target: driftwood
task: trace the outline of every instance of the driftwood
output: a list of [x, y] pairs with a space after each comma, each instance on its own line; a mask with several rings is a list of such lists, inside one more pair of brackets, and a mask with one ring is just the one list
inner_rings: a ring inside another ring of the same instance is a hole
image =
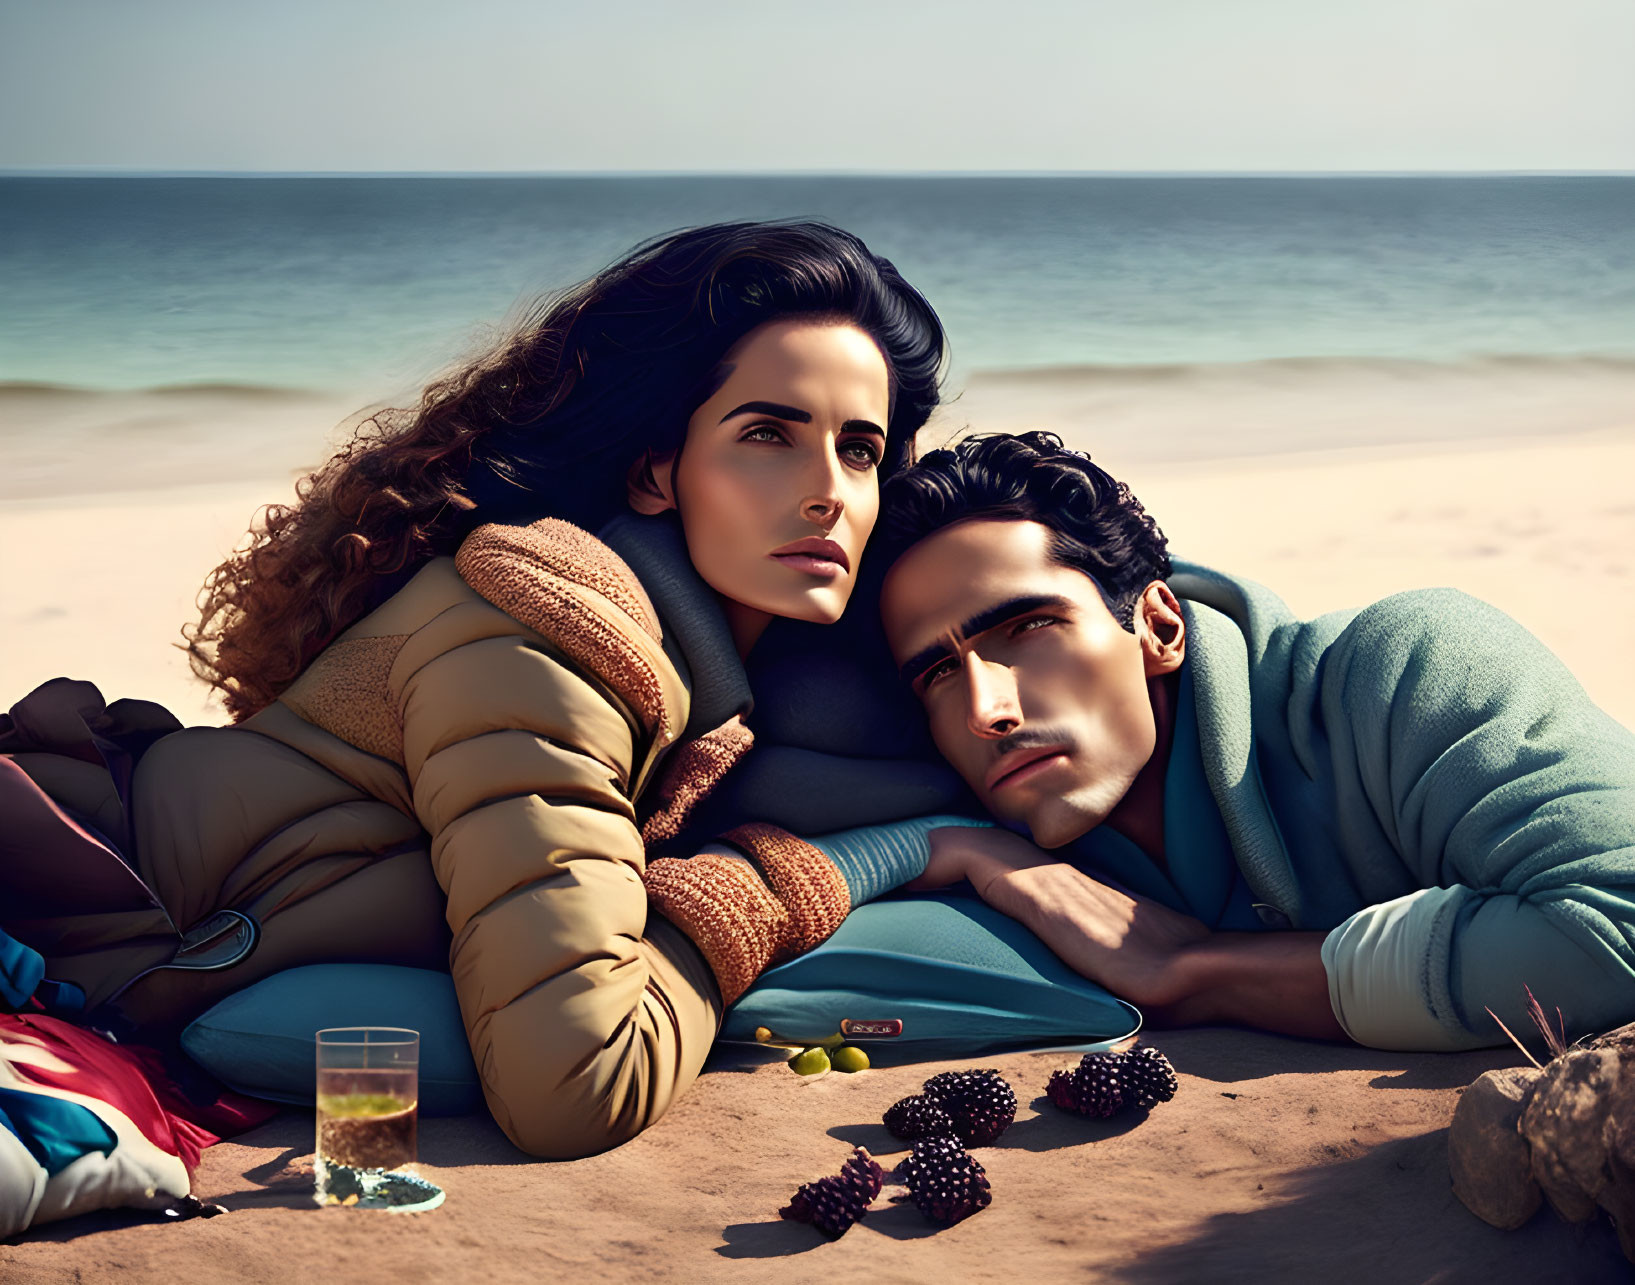
[[1545, 1199], [1563, 1219], [1582, 1225], [1604, 1212], [1613, 1219], [1625, 1258], [1635, 1263], [1635, 1023], [1569, 1049], [1551, 1039], [1554, 1057], [1542, 1067], [1512, 1068], [1485, 1073], [1464, 1092], [1450, 1128], [1450, 1170], [1456, 1195], [1473, 1213], [1495, 1226], [1511, 1230], [1525, 1223]]

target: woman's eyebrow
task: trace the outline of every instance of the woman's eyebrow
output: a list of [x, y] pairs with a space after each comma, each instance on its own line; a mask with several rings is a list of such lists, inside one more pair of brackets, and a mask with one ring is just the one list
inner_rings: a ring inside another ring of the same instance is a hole
[[[725, 414], [719, 422], [723, 423], [736, 416], [744, 414], [764, 414], [787, 421], [806, 424], [812, 421], [811, 413], [796, 407], [773, 402], [756, 400], [744, 403]], [[886, 431], [874, 422], [864, 419], [854, 419], [843, 422], [840, 432], [864, 433], [878, 436], [885, 439]]]
[[735, 416], [748, 413], [763, 414], [792, 422], [811, 423], [812, 417], [809, 412], [794, 407], [767, 401], [750, 401], [740, 405], [723, 416], [719, 422], [723, 423]]

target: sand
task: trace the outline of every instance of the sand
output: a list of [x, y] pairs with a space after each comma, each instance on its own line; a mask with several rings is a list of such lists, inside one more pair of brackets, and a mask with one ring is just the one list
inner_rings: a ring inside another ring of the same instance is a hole
[[[579, 1162], [526, 1163], [487, 1119], [423, 1120], [421, 1170], [449, 1192], [441, 1210], [408, 1216], [312, 1206], [312, 1116], [294, 1112], [205, 1153], [196, 1190], [230, 1209], [229, 1215], [168, 1226], [131, 1213], [92, 1215], [0, 1247], [0, 1280], [44, 1284], [106, 1280], [265, 1282], [536, 1282], [562, 1280], [926, 1282], [935, 1280], [1166, 1282], [1588, 1282], [1626, 1279], [1610, 1224], [1577, 1231], [1544, 1210], [1520, 1232], [1500, 1233], [1470, 1215], [1450, 1193], [1445, 1130], [1461, 1084], [1515, 1058], [1499, 1050], [1455, 1055], [1401, 1055], [1222, 1029], [1153, 1034], [1178, 1069], [1180, 1089], [1174, 1101], [1100, 1122], [1062, 1114], [1041, 1093], [1051, 1069], [1073, 1063], [1072, 1055], [1024, 1053], [801, 1080], [779, 1064], [723, 1057], [658, 1126], [617, 1150]], [[1018, 1090], [1018, 1120], [996, 1145], [975, 1151], [992, 1184], [993, 1204], [953, 1229], [934, 1228], [911, 1206], [886, 1202], [836, 1242], [776, 1215], [800, 1184], [837, 1170], [855, 1144], [892, 1164], [903, 1149], [878, 1122], [884, 1109], [935, 1071], [973, 1064], [997, 1066]]]
[[[1054, 428], [1129, 484], [1168, 533], [1174, 553], [1271, 585], [1302, 615], [1361, 605], [1398, 590], [1435, 585], [1461, 587], [1507, 610], [1562, 657], [1604, 710], [1635, 727], [1635, 683], [1625, 674], [1635, 635], [1635, 372], [1614, 366], [1570, 396], [1551, 379], [1475, 392], [1465, 371], [1439, 375], [1383, 364], [1370, 382], [1348, 367], [1341, 383], [1308, 365], [1233, 380], [1202, 374], [1134, 391], [1105, 376], [1088, 386], [1073, 374], [977, 378], [926, 430], [929, 445], [970, 427]], [[0, 399], [0, 449], [28, 470], [0, 469], [1, 700], [59, 674], [92, 679], [110, 696], [138, 695], [165, 703], [187, 722], [223, 721], [176, 645], [207, 572], [243, 538], [260, 506], [292, 499], [294, 477], [327, 454], [326, 431], [353, 407], [343, 399], [247, 400], [241, 410], [256, 444], [250, 460], [182, 449], [212, 426], [239, 422], [228, 394], [110, 399], [65, 393]], [[1366, 421], [1394, 407], [1416, 436], [1387, 444], [1359, 444]], [[43, 424], [67, 453], [50, 456], [12, 425]], [[121, 430], [164, 414], [175, 418], [173, 434], [150, 427], [135, 447]], [[1221, 426], [1214, 438], [1177, 433], [1187, 416]], [[1313, 436], [1338, 448], [1289, 450]]]
[[[1096, 1123], [1060, 1116], [1041, 1095], [1049, 1071], [1072, 1057], [1025, 1053], [800, 1081], [779, 1065], [729, 1050], [659, 1126], [614, 1153], [565, 1164], [528, 1164], [485, 1119], [422, 1121], [421, 1157], [450, 1198], [436, 1213], [396, 1216], [311, 1207], [312, 1116], [295, 1111], [205, 1154], [196, 1190], [233, 1213], [173, 1226], [123, 1212], [40, 1229], [0, 1248], [0, 1281], [395, 1281], [593, 1279], [918, 1281], [944, 1279], [1219, 1281], [1283, 1279], [1445, 1281], [1626, 1279], [1611, 1228], [1569, 1229], [1546, 1210], [1519, 1233], [1497, 1233], [1466, 1212], [1449, 1191], [1445, 1131], [1460, 1088], [1483, 1070], [1520, 1061], [1513, 1051], [1413, 1056], [1208, 1029], [1150, 1034], [1181, 1072], [1181, 1094], [1146, 1117]], [[1032, 382], [1025, 412], [993, 427], [1054, 426], [1090, 449], [1144, 499], [1182, 555], [1272, 584], [1302, 614], [1349, 606], [1417, 585], [1457, 585], [1501, 606], [1552, 646], [1609, 713], [1635, 727], [1635, 498], [1635, 426], [1600, 409], [1478, 433], [1443, 419], [1411, 440], [1301, 452], [1154, 449], [1155, 418], [1086, 437], [1071, 379], [1063, 389]], [[67, 470], [44, 468], [33, 491], [0, 499], [0, 570], [6, 643], [0, 651], [0, 693], [17, 695], [56, 673], [92, 678], [109, 694], [158, 698], [192, 721], [218, 721], [171, 642], [207, 569], [237, 540], [258, 505], [287, 495], [299, 450], [253, 476], [171, 477], [165, 487], [75, 489]], [[836, 1170], [853, 1143], [890, 1157], [899, 1148], [877, 1123], [882, 1110], [938, 1068], [994, 1064], [1016, 1083], [1023, 1106], [1010, 1134], [980, 1155], [994, 1184], [994, 1205], [955, 1229], [933, 1231], [911, 1207], [886, 1206], [836, 1244], [775, 1216], [799, 1183]], [[1004, 380], [974, 386], [958, 413], [1003, 403]]]
[[1635, 653], [1635, 492], [1635, 427], [1593, 431], [1557, 439], [1394, 448], [1377, 447], [1173, 465], [1106, 466], [1129, 483], [1170, 537], [1172, 553], [1269, 584], [1301, 617], [1364, 604], [1401, 590], [1431, 586], [1454, 586], [1502, 607], [1561, 657], [1598, 705], [1627, 726], [1635, 728], [1635, 681], [1628, 662]]

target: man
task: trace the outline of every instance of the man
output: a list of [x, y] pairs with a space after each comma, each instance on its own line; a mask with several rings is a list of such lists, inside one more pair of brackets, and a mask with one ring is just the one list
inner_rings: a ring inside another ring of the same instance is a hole
[[967, 877], [985, 899], [1021, 920], [1080, 972], [1141, 1007], [1158, 1024], [1225, 1022], [1398, 1049], [1459, 1049], [1504, 1041], [1491, 1012], [1519, 1031], [1528, 986], [1548, 1010], [1560, 1006], [1570, 1038], [1635, 1019], [1635, 736], [1595, 708], [1554, 655], [1499, 611], [1449, 589], [1403, 593], [1370, 607], [1301, 623], [1266, 589], [1168, 558], [1163, 534], [1126, 488], [1049, 434], [977, 438], [932, 455], [888, 484], [884, 505], [882, 619], [896, 662], [925, 707], [935, 744], [1000, 823], [1061, 856], [1056, 861], [1001, 831], [937, 831], [926, 886]]

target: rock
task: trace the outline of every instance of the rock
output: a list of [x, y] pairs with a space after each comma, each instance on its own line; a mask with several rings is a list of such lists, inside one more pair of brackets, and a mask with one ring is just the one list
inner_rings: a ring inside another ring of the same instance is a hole
[[1635, 1022], [1581, 1042], [1583, 1047], [1593, 1049], [1616, 1048], [1635, 1048]]
[[1491, 1225], [1507, 1230], [1521, 1227], [1534, 1215], [1541, 1203], [1541, 1192], [1531, 1173], [1529, 1148], [1518, 1127], [1528, 1095], [1543, 1073], [1529, 1066], [1488, 1071], [1465, 1090], [1455, 1111], [1449, 1131], [1449, 1167], [1454, 1192], [1470, 1211]]
[[[1615, 1221], [1622, 1251], [1630, 1263], [1635, 1263], [1635, 1104], [1626, 1093], [1621, 1105], [1609, 1114], [1606, 1130], [1611, 1184], [1600, 1200], [1601, 1205]], [[1627, 1062], [1624, 1084], [1628, 1088], [1630, 1081]]]
[[1604, 1194], [1612, 1198], [1618, 1193], [1608, 1157], [1619, 1123], [1635, 1115], [1635, 1049], [1615, 1046], [1598, 1049], [1574, 1049], [1553, 1060], [1543, 1071], [1521, 1115], [1520, 1129], [1530, 1148], [1532, 1176], [1557, 1212], [1571, 1223], [1585, 1223], [1594, 1217]]

